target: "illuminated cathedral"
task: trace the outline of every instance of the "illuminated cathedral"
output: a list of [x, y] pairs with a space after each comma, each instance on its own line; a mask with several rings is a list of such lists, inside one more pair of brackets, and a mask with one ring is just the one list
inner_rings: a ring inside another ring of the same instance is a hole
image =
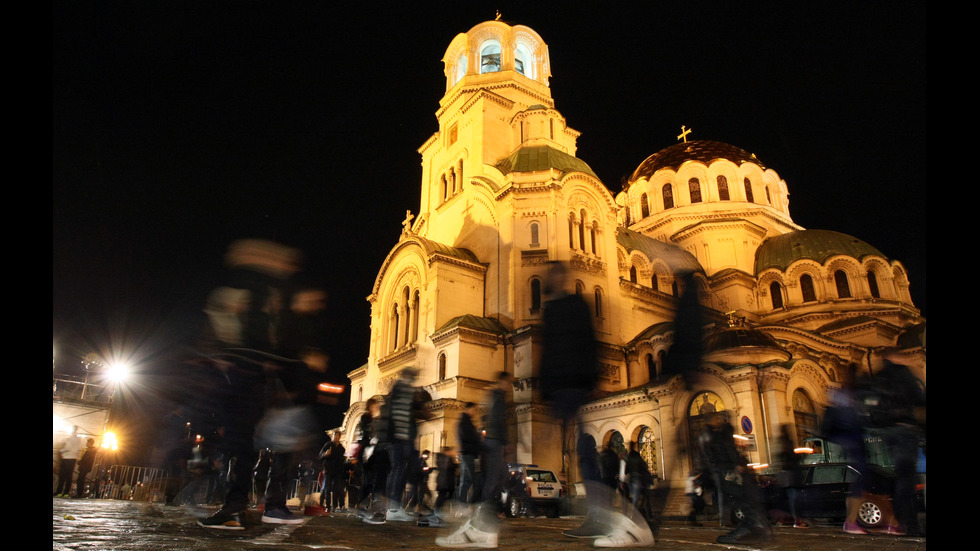
[[[692, 140], [683, 127], [676, 143], [643, 159], [619, 192], [612, 192], [576, 153], [577, 131], [570, 126], [552, 99], [550, 53], [541, 35], [526, 26], [488, 20], [453, 38], [444, 55], [446, 89], [436, 114], [439, 129], [418, 148], [422, 169], [418, 211], [406, 213], [401, 234], [380, 267], [371, 292], [370, 346], [366, 363], [350, 372], [351, 402], [342, 426], [349, 442], [368, 398], [385, 396], [404, 367], [420, 367], [418, 383], [433, 417], [419, 426], [418, 450], [456, 446], [455, 429], [465, 401], [483, 402], [496, 372], [507, 370], [516, 378], [509, 414], [513, 461], [538, 464], [559, 471], [568, 484], [581, 481], [573, 449], [540, 396], [537, 380], [546, 262], [556, 260], [568, 263], [575, 289], [591, 306], [600, 355], [600, 397], [583, 409], [584, 428], [600, 444], [619, 448], [636, 441], [652, 472], [680, 490], [668, 503], [668, 510], [683, 501], [683, 480], [693, 463], [691, 445], [709, 411], [727, 411], [739, 434], [748, 436], [750, 460], [768, 464], [779, 425], [791, 423], [799, 440], [815, 431], [829, 393], [840, 385], [840, 371], [852, 361], [870, 372], [880, 368], [883, 348], [899, 346], [914, 364], [916, 375], [925, 383], [925, 321], [911, 301], [905, 267], [861, 239], [826, 229], [806, 229], [792, 222], [787, 181], [752, 153], [720, 141]], [[671, 347], [678, 294], [674, 273], [694, 270], [705, 315], [705, 354], [696, 388], [687, 388], [679, 374], [663, 370]]]

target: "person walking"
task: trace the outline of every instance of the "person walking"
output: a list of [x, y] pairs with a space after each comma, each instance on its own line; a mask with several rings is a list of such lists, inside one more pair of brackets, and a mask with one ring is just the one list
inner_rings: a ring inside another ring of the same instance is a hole
[[795, 528], [809, 528], [809, 524], [800, 517], [797, 510], [800, 493], [800, 487], [803, 482], [802, 460], [795, 450], [796, 446], [790, 431], [790, 425], [787, 423], [780, 426], [780, 433], [777, 442], [777, 464], [778, 472], [777, 479], [778, 483], [785, 493], [790, 514]]
[[567, 267], [561, 261], [548, 262], [544, 290], [547, 299], [543, 311], [543, 327], [540, 378], [543, 397], [562, 424], [562, 442], [566, 441], [564, 432], [577, 429], [577, 448], [580, 473], [584, 480], [588, 506], [587, 518], [580, 527], [562, 532], [566, 536], [578, 538], [592, 538], [596, 547], [650, 546], [654, 544], [654, 536], [647, 522], [634, 522], [633, 517], [612, 510], [611, 490], [602, 482], [595, 439], [585, 431], [579, 417], [579, 409], [589, 401], [597, 389], [599, 378], [599, 362], [591, 309], [580, 295], [567, 292]]
[[636, 442], [630, 442], [625, 468], [627, 476], [630, 500], [635, 511], [639, 511], [648, 522], [655, 521], [653, 508], [651, 506], [649, 495], [650, 487], [653, 483], [653, 477], [646, 462], [639, 452]]
[[691, 470], [688, 475], [685, 482], [685, 495], [688, 497], [690, 510], [686, 518], [688, 526], [699, 527], [703, 525], [696, 518], [702, 513], [705, 503], [703, 495], [703, 485], [702, 481], [704, 477], [702, 471]]
[[478, 547], [483, 548], [496, 548], [500, 529], [501, 495], [507, 475], [505, 460], [509, 436], [506, 418], [507, 404], [507, 397], [513, 394], [513, 378], [507, 371], [499, 371], [490, 394], [490, 399], [483, 425], [486, 432], [483, 445], [484, 452], [481, 466], [484, 474], [480, 503], [475, 513], [457, 530], [448, 536], [436, 538], [435, 543], [441, 547], [460, 548]]
[[87, 497], [88, 493], [85, 488], [85, 484], [86, 478], [93, 468], [98, 453], [95, 438], [88, 438], [86, 442], [86, 447], [82, 452], [78, 464], [78, 471], [75, 498], [82, 498]]
[[466, 515], [471, 514], [470, 505], [477, 500], [476, 492], [471, 496], [470, 491], [474, 488], [476, 473], [476, 460], [480, 457], [482, 450], [482, 438], [476, 427], [474, 420], [478, 414], [478, 405], [473, 402], [466, 402], [457, 427], [457, 439], [460, 448], [459, 485], [456, 495], [457, 501], [461, 504], [465, 504], [464, 510]]
[[59, 449], [60, 460], [59, 475], [57, 486], [53, 497], [59, 497], [66, 498], [70, 497], [74, 473], [76, 468], [76, 464], [83, 450], [84, 442], [82, 438], [78, 435], [78, 426], [73, 426], [70, 434]]
[[753, 471], [747, 465], [747, 461], [737, 448], [733, 436], [734, 432], [725, 412], [716, 412], [711, 414], [707, 425], [699, 440], [706, 461], [714, 476], [719, 482], [719, 494], [723, 494], [726, 499], [731, 498], [731, 503], [725, 507], [738, 508], [743, 512], [743, 517], [732, 531], [717, 538], [718, 543], [741, 543], [771, 540], [772, 532], [759, 503], [758, 487]]
[[265, 239], [243, 239], [232, 243], [225, 257], [229, 271], [226, 285], [213, 291], [206, 308], [208, 326], [198, 351], [204, 365], [216, 371], [216, 385], [208, 392], [221, 435], [219, 452], [226, 462], [225, 483], [221, 509], [197, 523], [206, 529], [243, 530], [254, 468], [257, 464], [258, 449], [270, 448], [268, 478], [261, 521], [272, 524], [302, 524], [305, 520], [289, 510], [286, 504], [289, 470], [297, 464], [293, 455], [312, 452], [315, 425], [309, 408], [316, 396], [314, 373], [324, 373], [327, 368], [327, 356], [318, 345], [322, 333], [319, 326], [326, 299], [324, 291], [303, 281], [300, 276], [302, 252]]
[[386, 486], [388, 502], [385, 521], [415, 521], [415, 517], [407, 512], [404, 505], [404, 495], [409, 468], [419, 455], [415, 447], [417, 431], [417, 419], [422, 416], [413, 385], [418, 376], [418, 367], [410, 366], [403, 369], [385, 401], [385, 407], [389, 408], [387, 438], [387, 448], [390, 466]]

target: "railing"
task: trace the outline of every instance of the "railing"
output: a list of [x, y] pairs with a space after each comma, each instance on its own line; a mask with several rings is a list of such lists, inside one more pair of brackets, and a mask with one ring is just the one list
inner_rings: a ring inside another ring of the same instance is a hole
[[111, 403], [113, 395], [113, 388], [109, 385], [96, 384], [64, 378], [55, 378], [53, 381], [53, 399], [61, 401], [90, 402], [105, 405]]
[[100, 499], [114, 499], [156, 502], [164, 500], [167, 473], [164, 469], [115, 465], [110, 468], [106, 477], [91, 482], [92, 488], [89, 494]]

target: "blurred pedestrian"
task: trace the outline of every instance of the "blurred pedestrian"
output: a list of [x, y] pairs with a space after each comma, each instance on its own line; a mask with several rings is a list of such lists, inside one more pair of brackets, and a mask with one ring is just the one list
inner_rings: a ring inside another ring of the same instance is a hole
[[611, 442], [604, 445], [600, 455], [600, 475], [602, 483], [613, 491], [609, 492], [610, 506], [614, 506], [616, 497], [620, 490], [621, 483], [620, 476], [620, 458], [616, 450], [612, 449]]
[[59, 448], [60, 462], [58, 483], [53, 497], [70, 498], [74, 473], [76, 468], [76, 464], [84, 448], [85, 442], [78, 434], [78, 426], [73, 426], [72, 431]]
[[777, 451], [777, 466], [778, 471], [777, 482], [785, 494], [790, 514], [795, 528], [810, 528], [809, 524], [800, 517], [798, 509], [800, 493], [803, 482], [802, 459], [795, 451], [796, 447], [795, 442], [791, 434], [791, 426], [787, 423], [781, 425], [776, 445]]
[[926, 396], [924, 387], [908, 368], [908, 361], [897, 348], [884, 351], [884, 368], [873, 376], [878, 414], [870, 416], [876, 426], [881, 428], [895, 475], [892, 502], [897, 523], [891, 523], [886, 528], [886, 534], [921, 536], [923, 532], [918, 521], [915, 502], [916, 466], [921, 445], [925, 438]]
[[197, 524], [209, 529], [242, 530], [259, 449], [270, 448], [268, 478], [261, 522], [276, 524], [302, 524], [303, 517], [293, 514], [286, 505], [290, 469], [297, 464], [293, 455], [311, 452], [314, 421], [310, 409], [316, 395], [315, 373], [325, 373], [327, 360], [319, 345], [319, 322], [327, 298], [323, 291], [303, 281], [300, 276], [302, 252], [278, 243], [261, 239], [245, 239], [232, 243], [225, 257], [229, 272], [226, 284], [213, 292], [206, 309], [209, 323], [205, 338], [200, 345], [200, 353], [219, 374], [218, 385], [211, 393], [221, 436], [218, 453], [227, 468], [222, 508]]
[[509, 431], [506, 418], [507, 398], [513, 394], [513, 376], [505, 371], [499, 371], [489, 394], [489, 402], [483, 421], [485, 433], [483, 448], [484, 453], [481, 461], [484, 477], [479, 507], [470, 518], [457, 530], [448, 536], [436, 538], [436, 544], [442, 547], [462, 548], [469, 547], [496, 548], [498, 543], [502, 505], [501, 495], [507, 475], [505, 459], [507, 446], [509, 441]]
[[444, 517], [443, 506], [454, 497], [458, 468], [457, 464], [451, 452], [451, 447], [445, 446], [437, 453], [436, 460], [436, 486], [437, 496], [433, 507], [434, 513], [441, 518]]
[[87, 497], [88, 493], [85, 486], [86, 478], [93, 467], [98, 453], [98, 449], [94, 438], [88, 438], [86, 442], [86, 447], [82, 452], [78, 464], [78, 471], [75, 498], [82, 498]]
[[652, 506], [650, 496], [650, 488], [654, 482], [653, 477], [645, 460], [639, 452], [637, 442], [630, 441], [629, 450], [626, 458], [625, 467], [630, 500], [635, 511], [641, 512], [648, 522], [656, 523], [660, 520], [654, 517], [656, 513]]
[[705, 475], [700, 471], [692, 470], [688, 474], [685, 483], [685, 494], [688, 499], [690, 509], [686, 519], [688, 525], [698, 527], [703, 525], [696, 519], [703, 512], [705, 503], [703, 495], [703, 485], [702, 481]]
[[367, 399], [365, 410], [359, 418], [356, 430], [355, 439], [357, 446], [355, 454], [361, 469], [361, 482], [356, 495], [349, 496], [353, 499], [352, 507], [357, 515], [364, 519], [371, 507], [371, 500], [377, 487], [376, 474], [376, 462], [373, 457], [374, 447], [372, 441], [374, 436], [372, 428], [374, 418], [380, 414], [381, 403], [374, 397]]
[[476, 461], [480, 457], [482, 449], [482, 437], [478, 431], [474, 422], [478, 412], [478, 405], [473, 402], [466, 402], [457, 427], [457, 439], [460, 449], [459, 484], [455, 499], [461, 504], [465, 504], [465, 515], [470, 513], [470, 504], [476, 501], [478, 496], [475, 490], [471, 496], [470, 490], [474, 488], [476, 473]]
[[605, 547], [646, 546], [654, 544], [654, 536], [646, 521], [635, 522], [636, 515], [624, 515], [612, 510], [611, 490], [602, 483], [594, 437], [586, 433], [579, 418], [579, 409], [589, 401], [597, 389], [599, 378], [598, 355], [590, 308], [580, 295], [568, 292], [567, 265], [558, 261], [548, 262], [544, 290], [547, 299], [543, 311], [543, 328], [540, 376], [543, 398], [550, 404], [555, 416], [562, 422], [562, 442], [567, 431], [578, 429], [577, 447], [580, 472], [584, 480], [588, 505], [588, 514], [584, 523], [577, 528], [563, 532], [566, 536], [582, 538], [595, 538], [595, 545]]
[[421, 411], [421, 406], [418, 402], [414, 386], [418, 376], [418, 366], [408, 366], [403, 368], [384, 402], [383, 409], [386, 413], [382, 414], [387, 423], [385, 434], [389, 465], [389, 469], [386, 484], [387, 506], [383, 521], [414, 521], [417, 519], [405, 509], [404, 498], [406, 479], [410, 467], [418, 455], [415, 445], [418, 418], [427, 417]]
[[858, 393], [857, 371], [858, 367], [855, 363], [848, 363], [841, 371], [841, 387], [830, 395], [830, 403], [824, 413], [819, 431], [824, 438], [840, 445], [843, 449], [849, 465], [860, 474], [850, 483], [846, 500], [846, 515], [843, 529], [844, 533], [860, 535], [868, 532], [857, 523], [859, 507], [865, 493], [865, 485], [869, 483], [870, 472], [867, 466], [864, 439], [866, 426], [861, 411], [861, 400]]
[[719, 486], [719, 494], [724, 496], [725, 506], [721, 510], [728, 515], [737, 508], [742, 511], [743, 516], [733, 530], [717, 538], [718, 543], [740, 543], [766, 541], [772, 539], [772, 532], [760, 501], [759, 490], [756, 478], [744, 455], [737, 448], [734, 438], [734, 431], [725, 412], [710, 413], [708, 423], [698, 440], [706, 461]]

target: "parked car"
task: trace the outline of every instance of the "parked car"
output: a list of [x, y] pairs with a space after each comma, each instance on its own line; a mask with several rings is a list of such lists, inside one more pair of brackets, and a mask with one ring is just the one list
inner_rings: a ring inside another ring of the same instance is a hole
[[[860, 477], [858, 471], [846, 463], [822, 463], [810, 465], [804, 465], [802, 470], [803, 482], [797, 500], [797, 512], [799, 516], [809, 518], [823, 518], [841, 521], [846, 517], [846, 500], [852, 482]], [[858, 508], [858, 523], [867, 528], [878, 528], [887, 520], [886, 516], [891, 512], [891, 496], [894, 479], [893, 471], [877, 465], [869, 465], [869, 479], [865, 485], [866, 492]], [[786, 493], [775, 481], [775, 477], [761, 476], [762, 494], [767, 510], [789, 511]], [[924, 501], [920, 493], [917, 497], [917, 506], [920, 510], [924, 508]], [[742, 517], [742, 513], [737, 507], [732, 515], [737, 519]]]
[[532, 464], [507, 464], [508, 476], [501, 498], [508, 516], [513, 517], [544, 513], [551, 518], [557, 517], [566, 506], [567, 491], [555, 472]]

